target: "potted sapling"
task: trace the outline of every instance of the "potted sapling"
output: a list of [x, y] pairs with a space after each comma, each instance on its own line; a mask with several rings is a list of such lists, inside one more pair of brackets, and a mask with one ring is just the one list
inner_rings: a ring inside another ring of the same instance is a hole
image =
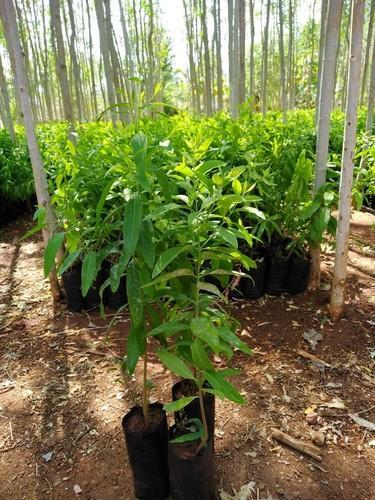
[[[183, 169], [178, 167], [170, 175], [175, 177], [177, 185], [182, 181], [186, 193], [181, 200], [185, 217], [177, 209], [169, 213], [168, 236], [177, 243], [162, 252], [156, 262], [152, 275], [153, 280], [150, 285], [160, 286], [160, 296], [169, 304], [164, 322], [148, 334], [152, 336], [166, 334], [166, 345], [156, 351], [160, 361], [174, 374], [182, 379], [175, 384], [172, 390], [172, 402], [164, 405], [164, 409], [175, 414], [175, 424], [169, 429], [168, 461], [171, 496], [172, 500], [211, 500], [215, 494], [213, 467], [214, 452], [215, 396], [243, 404], [244, 398], [227, 379], [237, 371], [229, 369], [218, 369], [213, 360], [215, 354], [231, 359], [234, 348], [249, 354], [251, 349], [235, 335], [236, 322], [222, 309], [221, 303], [224, 299], [218, 287], [206, 278], [234, 274], [227, 266], [223, 269], [217, 267], [217, 262], [241, 263], [247, 270], [254, 262], [238, 250], [238, 239], [241, 235], [241, 228], [230, 219], [237, 204], [245, 202], [241, 195], [227, 195], [205, 175], [206, 163]], [[160, 213], [155, 209], [155, 221]]]

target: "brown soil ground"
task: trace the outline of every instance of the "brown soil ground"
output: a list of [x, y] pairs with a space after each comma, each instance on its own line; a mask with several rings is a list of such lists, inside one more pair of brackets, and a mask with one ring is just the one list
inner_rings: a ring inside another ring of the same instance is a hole
[[[331, 249], [324, 251], [323, 290], [293, 296], [266, 298], [251, 302], [237, 301], [232, 307], [234, 315], [240, 320], [242, 338], [255, 350], [252, 358], [237, 354], [231, 364], [244, 370], [235, 382], [249, 401], [243, 408], [228, 402], [217, 401], [217, 420], [215, 444], [217, 487], [232, 495], [244, 485], [252, 481], [253, 491], [245, 498], [264, 499], [373, 499], [375, 494], [375, 436], [373, 432], [356, 424], [349, 415], [361, 411], [360, 417], [375, 423], [375, 396], [374, 357], [375, 253], [374, 216], [357, 212], [353, 216], [346, 316], [334, 325], [330, 320], [326, 310], [334, 255]], [[94, 312], [71, 314], [62, 307], [53, 308], [47, 282], [42, 277], [42, 243], [37, 239], [16, 242], [31, 222], [21, 221], [0, 234], [0, 499], [82, 499], [109, 500], [133, 498], [132, 481], [121, 426], [121, 418], [140, 397], [141, 365], [132, 379], [123, 381], [118, 361], [125, 351], [129, 318], [125, 311], [112, 328]], [[295, 437], [311, 443], [312, 431], [322, 431], [326, 442], [320, 449], [322, 461], [318, 462], [271, 439], [271, 427], [278, 427]], [[151, 356], [150, 375], [157, 388], [151, 393], [154, 400], [169, 401], [173, 380], [170, 374]], [[322, 333], [322, 338], [314, 352], [302, 335], [312, 329]], [[312, 353], [331, 365], [325, 368], [298, 355], [298, 348]], [[314, 425], [308, 425], [305, 410], [314, 404], [319, 417]]]

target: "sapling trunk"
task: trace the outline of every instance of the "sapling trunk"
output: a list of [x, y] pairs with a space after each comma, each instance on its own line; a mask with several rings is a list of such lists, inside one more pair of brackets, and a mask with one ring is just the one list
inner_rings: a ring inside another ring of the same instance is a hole
[[149, 424], [149, 399], [148, 394], [147, 373], [147, 366], [148, 356], [147, 349], [147, 345], [146, 343], [146, 347], [143, 360], [144, 361], [143, 370], [143, 413], [145, 429], [147, 429]]
[[204, 404], [203, 393], [201, 387], [199, 387], [198, 392], [200, 408], [200, 412], [201, 414], [204, 431], [204, 435], [201, 439], [201, 442], [197, 450], [197, 454], [198, 454], [200, 450], [206, 446], [208, 439], [208, 430], [207, 421], [206, 417]]

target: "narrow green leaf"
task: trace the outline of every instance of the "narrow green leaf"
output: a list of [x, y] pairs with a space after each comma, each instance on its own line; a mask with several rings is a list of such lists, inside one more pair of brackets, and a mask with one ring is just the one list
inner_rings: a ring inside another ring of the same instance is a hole
[[215, 295], [221, 297], [222, 295], [218, 287], [213, 284], [206, 282], [199, 282], [198, 284], [198, 288], [199, 290], [203, 290]]
[[247, 354], [252, 354], [251, 350], [243, 341], [238, 338], [236, 334], [231, 331], [228, 327], [224, 326], [217, 328], [217, 331], [220, 337], [221, 338], [236, 348]]
[[132, 262], [128, 265], [126, 284], [127, 294], [132, 323], [135, 327], [139, 327], [143, 321], [143, 294], [139, 282], [136, 264]]
[[67, 256], [59, 267], [58, 272], [59, 275], [61, 276], [74, 262], [77, 259], [81, 252], [79, 250], [77, 251], [76, 251], [67, 255]]
[[213, 351], [217, 354], [221, 351], [221, 346], [220, 341], [216, 327], [212, 323], [209, 318], [203, 317], [194, 318], [191, 322], [191, 328], [194, 335], [210, 346]]
[[197, 440], [201, 438], [201, 433], [199, 432], [194, 432], [190, 433], [184, 434], [183, 435], [171, 440], [170, 439], [170, 443], [181, 443], [193, 441]]
[[172, 210], [181, 209], [182, 207], [183, 206], [175, 203], [169, 203], [158, 208], [151, 213], [145, 217], [145, 220], [154, 220], [158, 218], [168, 212]]
[[142, 203], [139, 195], [135, 195], [134, 197], [130, 199], [126, 207], [125, 212], [123, 227], [123, 238], [125, 249], [125, 254], [129, 260], [134, 254], [137, 244], [139, 236], [141, 226], [142, 218]]
[[95, 252], [91, 251], [85, 255], [82, 264], [81, 276], [82, 288], [82, 295], [85, 297], [93, 283], [97, 273], [96, 263], [97, 261], [97, 256]]
[[111, 188], [115, 180], [116, 179], [111, 179], [106, 185], [103, 190], [96, 208], [96, 225], [98, 226], [100, 222], [100, 218], [104, 205], [105, 202]]
[[218, 390], [221, 393], [228, 399], [238, 404], [244, 404], [245, 402], [244, 398], [241, 395], [234, 387], [234, 386], [224, 379], [219, 373], [215, 372], [205, 372], [205, 375], [208, 382], [213, 388]]
[[175, 333], [190, 329], [189, 325], [182, 323], [178, 320], [173, 320], [175, 321], [169, 321], [161, 324], [156, 327], [147, 333], [148, 336], [154, 336], [162, 334], [166, 335], [167, 337], [175, 334]]
[[168, 412], [172, 412], [181, 410], [183, 408], [188, 405], [192, 401], [198, 397], [196, 396], [189, 396], [191, 397], [187, 397], [181, 398], [177, 400], [163, 405], [163, 409]]
[[185, 362], [174, 354], [169, 352], [165, 350], [158, 350], [157, 354], [162, 363], [171, 371], [175, 374], [184, 378], [188, 379], [195, 380], [195, 378], [190, 369]]
[[143, 353], [141, 347], [142, 342], [141, 341], [141, 337], [142, 333], [140, 329], [132, 325], [130, 329], [127, 344], [127, 365], [130, 376], [133, 374], [139, 358]]
[[148, 221], [143, 223], [141, 227], [138, 242], [138, 246], [139, 252], [147, 265], [151, 269], [153, 269], [155, 262], [155, 244], [153, 240], [153, 225]]
[[172, 279], [181, 277], [186, 276], [194, 276], [194, 274], [192, 270], [188, 269], [179, 269], [162, 275], [157, 278], [147, 285], [142, 286], [144, 287], [154, 285], [161, 282], [170, 280]]
[[152, 274], [152, 278], [155, 278], [157, 276], [172, 262], [185, 248], [184, 246], [176, 246], [178, 247], [173, 247], [168, 249], [161, 254], [157, 261], [153, 271]]
[[65, 233], [61, 232], [53, 234], [49, 240], [45, 249], [44, 256], [44, 276], [47, 277], [50, 272], [55, 264], [55, 259], [58, 251], [61, 247], [64, 241]]
[[137, 179], [142, 188], [146, 190], [149, 189], [149, 183], [146, 174], [146, 165], [147, 143], [147, 137], [141, 132], [133, 137], [131, 141], [133, 151], [135, 166], [136, 164]]
[[231, 246], [236, 249], [238, 248], [238, 241], [236, 235], [229, 229], [228, 229], [221, 227], [217, 228], [217, 234], [225, 241]]
[[202, 370], [214, 371], [214, 368], [201, 342], [197, 339], [192, 343], [191, 347], [192, 359], [195, 366]]

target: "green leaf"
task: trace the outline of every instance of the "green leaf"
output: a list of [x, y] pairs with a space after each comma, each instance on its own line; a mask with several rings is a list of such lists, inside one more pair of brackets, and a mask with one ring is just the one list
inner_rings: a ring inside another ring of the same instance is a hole
[[82, 287], [82, 294], [84, 297], [87, 295], [88, 291], [92, 285], [96, 276], [97, 270], [96, 266], [97, 258], [97, 254], [93, 251], [89, 251], [85, 256], [82, 263], [81, 277]]
[[231, 331], [228, 327], [224, 326], [217, 328], [217, 331], [220, 337], [221, 338], [236, 348], [247, 354], [252, 354], [252, 352], [250, 348], [242, 341], [238, 338], [236, 334]]
[[238, 241], [236, 236], [231, 230], [220, 227], [217, 230], [217, 234], [234, 248], [238, 249]]
[[193, 432], [185, 434], [184, 434], [178, 437], [171, 440], [170, 439], [170, 443], [181, 443], [193, 441], [197, 440], [201, 438], [201, 433], [199, 432]]
[[217, 330], [208, 317], [199, 317], [195, 318], [191, 321], [191, 328], [194, 335], [210, 346], [213, 351], [217, 354], [221, 351], [221, 346], [219, 336]]
[[199, 290], [203, 290], [220, 297], [222, 296], [222, 294], [216, 285], [206, 282], [199, 282], [198, 284], [198, 288]]
[[128, 301], [132, 322], [135, 327], [138, 327], [142, 324], [144, 315], [143, 302], [143, 294], [140, 285], [137, 271], [137, 267], [135, 263], [131, 262], [128, 267], [127, 273], [126, 286]]
[[190, 329], [190, 326], [179, 321], [180, 317], [178, 320], [169, 321], [161, 324], [156, 327], [147, 333], [147, 336], [154, 336], [162, 334], [169, 336], [173, 335], [178, 332]]
[[215, 370], [201, 342], [197, 338], [191, 345], [192, 360], [195, 366], [202, 370], [213, 371]]
[[162, 363], [171, 371], [175, 374], [184, 378], [188, 379], [195, 380], [195, 378], [190, 369], [183, 360], [176, 356], [176, 355], [165, 350], [158, 350], [157, 354]]
[[238, 195], [241, 195], [242, 193], [242, 187], [241, 183], [238, 179], [234, 179], [232, 183], [233, 192]]
[[67, 255], [67, 256], [59, 267], [58, 272], [58, 273], [60, 276], [69, 268], [70, 268], [74, 261], [77, 259], [81, 252], [79, 250], [77, 251], [76, 251]]
[[181, 410], [183, 408], [188, 405], [192, 401], [198, 397], [196, 396], [189, 396], [191, 397], [187, 397], [181, 398], [177, 400], [163, 405], [163, 409], [168, 412], [172, 412]]
[[186, 247], [184, 246], [176, 246], [178, 247], [173, 247], [168, 249], [161, 254], [157, 261], [154, 269], [152, 273], [152, 278], [154, 278], [160, 274]]
[[100, 221], [100, 217], [107, 197], [112, 186], [115, 180], [116, 179], [111, 179], [106, 185], [103, 190], [96, 208], [96, 225], [99, 225]]
[[169, 203], [158, 208], [151, 213], [145, 217], [145, 220], [149, 220], [156, 219], [168, 212], [172, 210], [181, 209], [182, 207], [181, 205], [174, 203]]
[[135, 195], [134, 197], [130, 199], [125, 209], [125, 213], [123, 227], [123, 238], [125, 249], [125, 253], [128, 260], [133, 256], [136, 248], [139, 236], [141, 226], [142, 218], [142, 203], [139, 195]]
[[137, 179], [139, 183], [143, 189], [148, 190], [149, 188], [149, 183], [146, 174], [146, 165], [147, 143], [147, 137], [141, 132], [133, 137], [131, 141], [132, 148], [133, 152], [135, 165], [136, 165]]
[[128, 370], [130, 375], [132, 375], [134, 371], [139, 358], [144, 353], [144, 349], [142, 349], [142, 333], [141, 329], [136, 327], [132, 325], [130, 329], [127, 344], [127, 364]]
[[153, 233], [154, 235], [152, 224], [148, 221], [142, 225], [140, 231], [138, 242], [138, 246], [139, 252], [147, 265], [151, 269], [154, 267], [155, 261], [155, 244], [153, 240]]
[[55, 264], [55, 261], [57, 253], [62, 246], [64, 239], [65, 233], [59, 232], [52, 235], [48, 242], [44, 252], [44, 276], [47, 277]]
[[181, 277], [186, 276], [194, 276], [194, 274], [192, 270], [188, 269], [179, 269], [162, 275], [157, 278], [150, 283], [146, 285], [143, 286], [143, 288], [165, 281], [171, 280], [172, 279]]
[[245, 400], [237, 390], [217, 372], [205, 372], [206, 379], [213, 389], [217, 390], [221, 393], [228, 399], [238, 404], [244, 404]]
[[317, 202], [310, 202], [310, 203], [304, 206], [300, 213], [300, 216], [302, 220], [306, 220], [308, 219], [320, 208], [320, 204]]

